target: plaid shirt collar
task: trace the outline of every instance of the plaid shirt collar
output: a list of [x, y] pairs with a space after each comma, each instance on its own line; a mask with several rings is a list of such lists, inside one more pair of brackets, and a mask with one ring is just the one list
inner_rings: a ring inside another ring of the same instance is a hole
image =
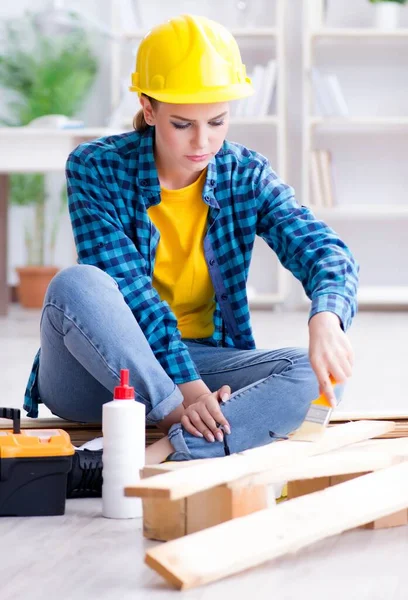
[[[149, 127], [149, 129], [141, 136], [137, 154], [136, 152], [137, 176], [137, 184], [145, 199], [145, 205], [146, 209], [157, 203], [157, 197], [160, 193], [161, 189], [154, 157], [154, 127]], [[220, 208], [215, 196], [215, 191], [217, 183], [217, 170], [216, 161], [217, 157], [222, 156], [226, 153], [223, 145], [215, 157], [214, 156], [208, 165], [206, 178], [203, 189], [203, 201], [213, 208]]]

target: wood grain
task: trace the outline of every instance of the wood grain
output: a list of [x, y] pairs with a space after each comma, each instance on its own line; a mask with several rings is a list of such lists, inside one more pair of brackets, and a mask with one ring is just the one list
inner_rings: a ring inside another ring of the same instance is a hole
[[[145, 562], [178, 589], [187, 589], [215, 581], [291, 552], [295, 552], [315, 542], [406, 508], [408, 504], [408, 463], [402, 463], [293, 500], [278, 505], [270, 509], [249, 515], [151, 549], [146, 554]], [[393, 494], [388, 493], [390, 489], [394, 490]]]

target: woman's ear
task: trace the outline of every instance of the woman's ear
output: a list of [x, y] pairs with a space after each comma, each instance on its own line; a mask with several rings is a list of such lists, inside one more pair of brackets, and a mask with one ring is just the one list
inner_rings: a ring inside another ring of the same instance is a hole
[[144, 118], [147, 124], [152, 125], [154, 125], [154, 118], [153, 109], [149, 99], [144, 96], [141, 96], [139, 100], [143, 110]]

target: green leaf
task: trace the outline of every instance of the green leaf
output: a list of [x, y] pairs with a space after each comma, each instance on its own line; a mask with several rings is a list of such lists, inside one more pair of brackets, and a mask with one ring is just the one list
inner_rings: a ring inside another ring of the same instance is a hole
[[20, 206], [26, 206], [40, 204], [45, 202], [45, 175], [41, 173], [19, 174], [13, 173], [10, 177], [10, 197], [11, 203]]
[[[0, 122], [9, 126], [19, 126], [26, 125], [35, 118], [50, 114], [61, 114], [72, 117], [77, 115], [90, 91], [95, 79], [98, 67], [97, 61], [92, 52], [87, 33], [78, 26], [69, 33], [49, 36], [43, 34], [38, 24], [38, 13], [31, 12], [19, 19], [3, 20], [0, 26], [0, 89], [8, 114]], [[44, 174], [12, 174], [10, 180], [10, 200], [12, 204], [20, 206], [35, 206], [35, 217], [27, 225], [25, 236], [28, 261], [37, 264], [42, 264], [44, 260], [45, 240], [50, 237], [51, 253], [55, 246], [59, 223], [67, 208], [66, 188], [62, 193], [60, 206], [57, 214], [50, 225], [50, 236], [47, 236], [45, 212], [47, 199]]]
[[86, 32], [78, 27], [69, 33], [61, 34], [57, 38], [42, 35], [38, 27], [35, 13], [28, 13], [23, 19], [6, 21], [1, 29], [0, 74], [0, 87], [4, 90], [11, 121], [19, 125], [25, 125], [35, 118], [48, 114], [63, 114], [70, 117], [77, 115], [95, 79], [98, 65], [90, 47]]
[[406, 4], [407, 0], [368, 0], [372, 3], [377, 4], [383, 2], [392, 2], [397, 3], [402, 5]]

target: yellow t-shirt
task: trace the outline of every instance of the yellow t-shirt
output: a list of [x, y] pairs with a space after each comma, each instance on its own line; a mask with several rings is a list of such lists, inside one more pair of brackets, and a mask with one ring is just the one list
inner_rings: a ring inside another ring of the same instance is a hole
[[206, 174], [206, 169], [192, 185], [176, 190], [161, 188], [161, 203], [148, 209], [148, 215], [160, 233], [160, 239], [157, 250], [153, 275], [153, 285], [163, 300], [167, 301], [178, 320], [178, 327], [183, 338], [198, 338], [209, 337], [214, 334], [213, 317], [215, 306], [215, 295], [204, 254], [203, 243], [206, 229], [208, 206], [202, 199], [202, 191]]

